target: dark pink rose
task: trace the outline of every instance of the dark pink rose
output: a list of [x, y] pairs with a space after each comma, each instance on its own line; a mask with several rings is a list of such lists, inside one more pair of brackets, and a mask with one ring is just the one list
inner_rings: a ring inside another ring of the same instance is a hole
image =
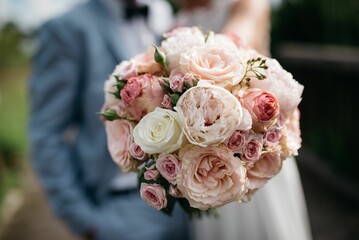
[[161, 107], [161, 103], [163, 99], [164, 92], [158, 82], [158, 78], [152, 75], [148, 74], [144, 74], [136, 77], [130, 78], [124, 88], [120, 93], [123, 100], [128, 110], [138, 122], [142, 117], [148, 113], [153, 111], [157, 107]]
[[172, 154], [160, 154], [156, 162], [156, 167], [160, 173], [166, 180], [172, 184], [176, 184], [176, 178], [178, 173], [180, 169], [180, 163], [177, 156]]
[[140, 192], [141, 198], [149, 205], [159, 210], [166, 207], [167, 205], [167, 201], [165, 189], [160, 185], [159, 184], [155, 184], [141, 183]]
[[252, 117], [253, 123], [253, 130], [257, 132], [264, 132], [266, 131], [277, 122], [280, 112], [279, 103], [276, 97], [272, 94], [264, 90], [255, 88], [251, 88], [246, 91], [242, 99], [243, 106], [247, 109]]
[[132, 81], [128, 81], [125, 86], [121, 91], [120, 94], [121, 98], [125, 104], [126, 105], [128, 106], [132, 104], [136, 98], [137, 97], [141, 94], [141, 90], [142, 91], [140, 82], [135, 80], [137, 78], [131, 78]]

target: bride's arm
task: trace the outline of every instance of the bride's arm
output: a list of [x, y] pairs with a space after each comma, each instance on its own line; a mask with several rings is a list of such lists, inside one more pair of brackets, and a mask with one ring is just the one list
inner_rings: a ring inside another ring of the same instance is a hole
[[234, 2], [228, 20], [223, 29], [223, 32], [233, 32], [239, 35], [242, 41], [250, 47], [252, 47], [261, 53], [265, 55], [269, 55], [269, 45], [270, 23], [270, 5], [269, 0], [239, 0]]

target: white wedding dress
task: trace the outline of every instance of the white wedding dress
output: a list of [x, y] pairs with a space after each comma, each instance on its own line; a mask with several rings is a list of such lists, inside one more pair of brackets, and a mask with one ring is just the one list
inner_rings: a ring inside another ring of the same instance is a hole
[[[305, 200], [300, 177], [295, 158], [289, 158], [284, 161], [282, 169], [279, 174], [272, 179], [263, 187], [255, 193], [252, 199], [249, 203], [232, 203], [220, 208], [221, 216], [217, 219], [211, 217], [207, 217], [193, 221], [193, 239], [196, 240], [311, 240], [312, 238]], [[203, 7], [190, 12], [179, 12], [177, 19], [177, 26], [199, 26], [203, 31], [210, 30], [218, 33], [224, 25], [233, 0], [212, 0], [212, 4], [208, 7]]]

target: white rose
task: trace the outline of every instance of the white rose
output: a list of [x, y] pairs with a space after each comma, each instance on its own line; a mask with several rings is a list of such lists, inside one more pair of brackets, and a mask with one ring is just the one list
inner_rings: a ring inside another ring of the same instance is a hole
[[207, 39], [206, 44], [210, 45], [219, 46], [230, 49], [235, 50], [239, 49], [238, 48], [237, 46], [233, 41], [233, 40], [226, 35], [222, 34], [216, 34], [212, 32], [211, 31]]
[[181, 147], [182, 143], [183, 135], [183, 130], [181, 122], [177, 113], [173, 111], [166, 109], [157, 108], [153, 111], [144, 116], [133, 130], [134, 142], [141, 147], [143, 151], [150, 154], [161, 153], [171, 153], [177, 150]]
[[185, 92], [179, 99], [175, 108], [178, 113], [183, 124], [185, 134], [190, 142], [195, 145], [204, 146], [217, 145], [229, 138], [236, 129], [240, 126], [243, 119], [243, 110], [239, 101], [226, 89], [208, 84], [206, 85], [193, 87]]
[[193, 47], [198, 46], [205, 44], [205, 38], [202, 32], [196, 27], [192, 27], [190, 28], [178, 28], [171, 32], [166, 34], [167, 39], [163, 41], [161, 45], [167, 56], [169, 64], [169, 68], [172, 69], [178, 67], [180, 56], [183, 52], [187, 51]]
[[113, 76], [117, 76], [121, 79], [125, 79], [128, 80], [129, 78], [137, 76], [136, 67], [134, 60], [129, 60], [131, 61], [123, 61], [119, 64], [116, 67], [113, 73], [112, 74]]
[[283, 69], [277, 60], [268, 58], [266, 62], [269, 68], [266, 70], [265, 74], [267, 78], [263, 80], [251, 79], [251, 87], [264, 89], [270, 92], [275, 95], [279, 102], [280, 106], [280, 111], [286, 116], [291, 115], [300, 103], [303, 90], [304, 86], [300, 84], [295, 80], [293, 78], [292, 74]]
[[116, 82], [116, 80], [114, 76], [112, 75], [110, 75], [109, 79], [105, 81], [104, 85], [105, 99], [105, 105], [110, 105], [118, 102], [118, 100], [114, 95], [113, 93], [117, 91]]

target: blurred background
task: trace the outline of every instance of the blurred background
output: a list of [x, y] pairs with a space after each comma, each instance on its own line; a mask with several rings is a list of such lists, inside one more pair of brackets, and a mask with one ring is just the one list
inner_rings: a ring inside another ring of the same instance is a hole
[[[305, 88], [300, 108], [302, 114], [301, 123], [303, 145], [297, 158], [307, 202], [314, 240], [352, 240], [359, 239], [359, 164], [357, 154], [359, 130], [355, 127], [358, 122], [359, 103], [355, 86], [359, 80], [359, 0], [272, 0], [271, 53]], [[62, 13], [82, 0], [0, 0], [0, 240], [34, 239], [73, 239], [70, 233], [51, 214], [29, 166], [27, 150], [26, 128], [28, 111], [27, 98], [27, 79], [31, 69], [30, 58], [36, 46], [34, 36], [38, 27], [47, 19]]]

